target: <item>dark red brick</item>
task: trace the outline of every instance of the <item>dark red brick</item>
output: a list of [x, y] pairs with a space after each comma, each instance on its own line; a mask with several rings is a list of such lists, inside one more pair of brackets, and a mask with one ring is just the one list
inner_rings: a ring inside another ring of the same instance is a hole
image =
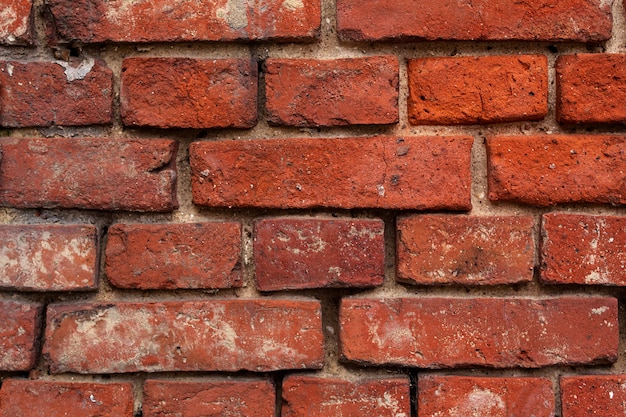
[[291, 375], [285, 378], [283, 382], [282, 395], [283, 399], [282, 412], [282, 417], [316, 417], [339, 416], [383, 416], [406, 417], [410, 416], [410, 384], [407, 377], [394, 377], [382, 379], [364, 379], [354, 381], [323, 377]]
[[502, 417], [522, 416], [545, 417], [555, 417], [555, 407], [554, 394], [551, 381], [546, 378], [522, 378], [516, 377], [498, 378], [452, 376], [420, 375], [418, 382], [418, 417], [449, 416], [479, 416]]
[[138, 372], [193, 371], [272, 371], [286, 369], [322, 368], [323, 362], [323, 339], [320, 302], [314, 301], [270, 300], [243, 300], [222, 300], [150, 303], [123, 303], [56, 305], [48, 307], [44, 354], [48, 361], [52, 373], [72, 372], [88, 374]]
[[2, 152], [2, 161], [0, 165], [0, 205], [21, 208], [77, 208], [107, 210], [153, 211], [171, 211], [177, 207], [175, 157], [178, 144], [174, 141], [166, 140], [84, 138], [80, 139], [48, 138], [35, 139], [1, 138], [0, 145]]
[[559, 57], [556, 63], [557, 81], [557, 118], [560, 123], [626, 123], [626, 108], [623, 104], [626, 100], [626, 54], [586, 54], [584, 55], [571, 55]]
[[8, 127], [18, 127], [63, 125], [76, 126], [106, 124], [112, 121], [113, 72], [91, 58], [80, 62], [34, 62], [24, 63], [16, 61], [8, 61], [0, 62], [0, 125]]
[[473, 139], [469, 137], [365, 137], [332, 139], [278, 139], [241, 141], [195, 142], [190, 145], [193, 199], [196, 204], [213, 207], [261, 207], [284, 208], [333, 207], [342, 208], [430, 209], [467, 210], [471, 209], [470, 194], [470, 158]]
[[561, 284], [577, 284], [626, 285], [626, 251], [623, 246], [626, 241], [626, 218], [618, 216], [600, 216], [559, 213], [550, 213], [543, 216], [542, 233], [542, 248], [541, 252], [542, 264], [541, 279], [547, 282]]
[[397, 255], [398, 280], [419, 284], [444, 284], [485, 285], [506, 284], [532, 281], [535, 255], [535, 248], [533, 232], [534, 220], [529, 216], [503, 216], [485, 217], [442, 215], [418, 215], [398, 218]]
[[98, 255], [97, 238], [97, 229], [90, 225], [1, 225], [0, 230], [0, 289], [6, 289], [24, 291], [65, 291], [97, 289], [97, 261]]
[[381, 220], [272, 218], [258, 221], [255, 225], [254, 253], [256, 282], [259, 290], [264, 291], [291, 289], [331, 287], [365, 287], [383, 284], [385, 262], [384, 239], [384, 224]]
[[349, 298], [342, 301], [339, 320], [342, 357], [350, 361], [374, 365], [409, 366], [423, 368], [438, 368], [484, 366], [498, 368], [514, 367], [535, 368], [552, 365], [592, 364], [613, 362], [617, 360], [619, 335], [616, 299], [595, 297], [565, 297], [542, 300], [489, 298], [403, 298], [387, 299]]
[[576, 0], [560, 1], [538, 0], [519, 2], [512, 2], [508, 0], [477, 0], [461, 3], [456, 0], [374, 0], [337, 0], [337, 26], [339, 37], [344, 40], [366, 41], [395, 39], [401, 40], [516, 40], [563, 41], [597, 42], [608, 40], [612, 33], [611, 1], [597, 0]]
[[27, 371], [31, 369], [36, 365], [38, 350], [38, 340], [40, 331], [43, 306], [39, 304], [7, 301], [0, 301], [0, 353], [0, 371]]
[[398, 122], [398, 101], [399, 65], [396, 56], [374, 57], [327, 60], [301, 59], [270, 59], [266, 61], [266, 102], [268, 122], [275, 124], [294, 126], [333, 126], [375, 124], [390, 124]]
[[561, 377], [560, 383], [561, 391], [562, 417], [603, 416], [616, 416], [626, 414], [626, 375], [619, 374], [617, 375], [599, 375], [577, 376]]
[[32, 44], [32, 31], [33, 25], [32, 14], [33, 0], [0, 0], [0, 44], [9, 45], [28, 45]]
[[133, 126], [149, 126], [163, 128], [223, 128], [227, 127], [250, 128], [257, 123], [257, 65], [250, 59], [223, 59], [205, 60], [185, 58], [128, 58], [123, 61], [121, 81], [121, 114], [124, 125]]
[[517, 55], [510, 56], [422, 58], [410, 60], [408, 66], [409, 93], [408, 102], [409, 121], [415, 125], [433, 125], [478, 124], [543, 119], [547, 113], [548, 77], [547, 58], [542, 55]]
[[272, 0], [260, 2], [253, 0], [184, 0], [173, 2], [168, 0], [120, 2], [111, 2], [107, 0], [46, 0], [49, 15], [47, 32], [54, 41], [66, 42], [77, 40], [87, 43], [116, 42], [220, 41], [251, 40], [308, 41], [318, 37], [321, 20], [321, 0]]
[[626, 204], [626, 137], [622, 135], [538, 135], [536, 136], [496, 136], [487, 139], [488, 173], [489, 198], [493, 201], [508, 201], [541, 206], [547, 206], [563, 203], [599, 203]]
[[7, 379], [3, 382], [0, 392], [0, 417], [24, 416], [35, 417], [62, 417], [70, 415], [74, 417], [132, 417], [134, 403], [132, 383], [112, 383], [108, 384], [84, 382], [75, 382]]
[[123, 288], [156, 289], [201, 288], [225, 288], [240, 287], [242, 283], [240, 259], [241, 247], [241, 225], [236, 222], [214, 222], [210, 223], [178, 224], [116, 224], [109, 228], [108, 239], [106, 250], [106, 275], [112, 285]]
[[194, 382], [151, 380], [147, 380], [144, 386], [144, 397], [142, 409], [143, 417], [184, 416], [216, 416], [275, 417], [275, 386], [268, 380], [239, 380]]

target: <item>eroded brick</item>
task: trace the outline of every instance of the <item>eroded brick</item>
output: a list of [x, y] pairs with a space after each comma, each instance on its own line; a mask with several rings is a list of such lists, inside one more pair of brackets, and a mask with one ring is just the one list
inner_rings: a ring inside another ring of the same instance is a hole
[[32, 31], [33, 25], [32, 14], [33, 0], [0, 0], [0, 44], [9, 45], [28, 45], [32, 44]]
[[600, 375], [574, 376], [562, 377], [560, 381], [562, 410], [562, 417], [596, 416], [616, 416], [626, 414], [626, 375], [619, 374], [617, 375]]
[[0, 353], [0, 371], [27, 371], [33, 368], [36, 364], [38, 349], [38, 341], [40, 330], [43, 306], [39, 304], [8, 301], [0, 301]]

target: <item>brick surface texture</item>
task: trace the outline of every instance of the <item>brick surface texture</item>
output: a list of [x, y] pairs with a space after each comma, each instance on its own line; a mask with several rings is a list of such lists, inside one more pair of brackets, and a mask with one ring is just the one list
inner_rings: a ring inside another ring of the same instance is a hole
[[623, 312], [626, 261], [626, 0], [0, 0], [0, 416], [157, 417], [281, 417], [340, 416], [405, 417], [566, 417], [623, 415], [626, 398], [626, 329]]
[[510, 56], [427, 58], [410, 60], [408, 65], [409, 99], [409, 121], [415, 125], [468, 124], [480, 124], [500, 122], [543, 119], [547, 113], [547, 85], [548, 81], [547, 60], [545, 56], [533, 55]]

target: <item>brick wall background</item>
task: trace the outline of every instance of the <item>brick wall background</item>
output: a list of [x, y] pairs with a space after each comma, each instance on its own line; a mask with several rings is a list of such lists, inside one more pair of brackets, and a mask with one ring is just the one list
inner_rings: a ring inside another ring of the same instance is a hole
[[401, 417], [618, 415], [626, 412], [625, 314], [622, 307], [626, 274], [626, 17], [622, 0], [418, 0], [0, 0], [0, 417], [13, 416], [388, 416]]

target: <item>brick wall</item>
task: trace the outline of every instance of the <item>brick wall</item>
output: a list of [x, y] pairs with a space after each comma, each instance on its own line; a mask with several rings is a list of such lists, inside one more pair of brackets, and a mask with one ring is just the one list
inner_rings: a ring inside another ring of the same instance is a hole
[[0, 416], [192, 416], [221, 415], [255, 417], [337, 416], [450, 417], [471, 416], [611, 416], [626, 413], [626, 317], [621, 305], [626, 281], [626, 17], [623, 0], [436, 0], [0, 0]]

